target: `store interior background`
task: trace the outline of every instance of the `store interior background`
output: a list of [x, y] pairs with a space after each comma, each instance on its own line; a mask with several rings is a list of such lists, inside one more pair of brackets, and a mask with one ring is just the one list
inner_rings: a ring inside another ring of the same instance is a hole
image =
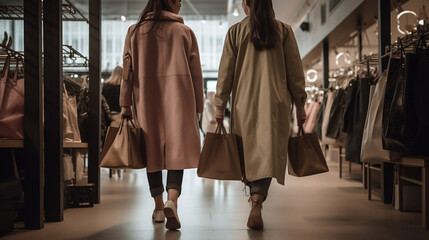
[[[302, 58], [307, 77], [306, 86], [310, 97], [324, 88], [338, 86], [343, 76], [348, 75], [349, 67], [359, 61], [358, 44], [358, 31], [362, 30], [362, 58], [378, 54], [378, 0], [273, 0], [277, 18], [293, 27]], [[338, 161], [341, 157], [337, 149], [332, 149], [326, 153], [331, 170], [330, 177], [322, 177], [322, 182], [307, 180], [290, 179], [286, 190], [298, 190], [293, 184], [302, 184], [310, 190], [322, 194], [334, 194], [326, 198], [321, 197], [319, 202], [327, 203], [327, 209], [321, 210], [310, 206], [309, 211], [318, 212], [322, 215], [335, 210], [335, 204], [339, 204], [334, 197], [356, 204], [356, 209], [346, 214], [357, 214], [355, 221], [348, 220], [345, 216], [336, 215], [331, 218], [306, 219], [298, 218], [296, 222], [285, 217], [281, 218], [293, 229], [300, 229], [302, 235], [294, 235], [295, 239], [302, 237], [313, 238], [320, 234], [327, 238], [339, 236], [341, 232], [350, 239], [360, 239], [354, 236], [363, 236], [363, 232], [353, 229], [351, 224], [373, 233], [377, 230], [365, 227], [369, 223], [382, 226], [379, 239], [395, 236], [395, 232], [383, 232], [391, 227], [378, 218], [367, 221], [368, 212], [360, 214], [358, 210], [364, 211], [358, 202], [366, 203], [366, 191], [362, 186], [363, 178], [361, 166], [354, 163], [350, 165], [351, 172], [344, 171], [343, 179], [338, 179]], [[245, 198], [240, 184], [233, 184], [190, 179], [185, 179], [185, 185], [196, 188], [186, 190], [184, 202], [194, 200], [204, 202], [197, 206], [220, 208], [212, 215], [204, 211], [192, 211], [192, 203], [183, 204], [184, 211], [190, 211], [189, 215], [184, 215], [184, 222], [188, 221], [189, 227], [205, 232], [215, 229], [230, 229], [224, 235], [215, 231], [211, 233], [218, 238], [234, 239], [282, 239], [281, 230], [285, 224], [271, 221], [273, 230], [270, 234], [239, 232], [235, 229], [245, 228], [245, 221], [229, 212], [239, 213], [247, 218], [247, 205], [237, 205]], [[208, 91], [215, 91], [217, 73], [225, 37], [229, 27], [245, 18], [241, 5], [241, 0], [182, 0], [183, 6], [181, 13], [187, 26], [192, 28], [198, 38], [205, 85]], [[118, 212], [125, 209], [119, 201], [135, 206], [135, 212], [146, 216], [152, 209], [146, 187], [147, 183], [140, 170], [139, 177], [128, 172], [121, 177], [108, 178], [108, 170], [101, 169], [102, 187], [101, 203], [93, 216], [87, 218], [94, 222], [99, 221], [93, 228], [101, 233], [92, 235], [87, 239], [101, 239], [109, 235], [121, 237], [117, 234], [129, 234], [120, 227], [115, 233], [115, 225], [128, 220]], [[101, 63], [101, 83], [109, 77], [115, 66], [122, 65], [122, 56], [125, 37], [128, 27], [136, 22], [147, 1], [139, 0], [102, 0]], [[401, 228], [401, 221], [411, 229], [414, 239], [427, 239], [429, 234], [421, 228], [421, 202], [409, 203], [417, 208], [412, 212], [388, 215], [395, 206], [385, 205], [379, 202], [382, 182], [379, 172], [373, 171], [373, 197], [378, 203], [372, 203], [371, 209], [384, 217], [393, 219], [394, 226]], [[89, 57], [89, 25], [85, 22], [63, 21], [63, 44], [70, 45], [84, 56]], [[393, 0], [391, 15], [391, 42], [404, 35], [398, 31], [397, 15], [405, 10], [411, 10], [419, 16], [423, 3], [429, 15], [429, 0]], [[13, 50], [24, 51], [24, 26], [21, 20], [0, 20], [0, 31], [13, 36]], [[157, 227], [136, 226], [136, 222], [141, 221], [145, 224], [150, 224], [148, 219], [143, 219], [143, 215], [129, 219], [134, 225], [124, 228], [140, 231], [149, 239], [167, 238], [174, 239], [180, 238], [180, 234], [174, 233], [167, 236]], [[86, 63], [84, 59], [72, 60], [65, 57], [63, 74], [77, 83], [82, 84], [81, 75], [88, 75], [88, 68], [79, 65]], [[329, 86], [323, 86], [324, 78], [322, 50], [325, 39], [329, 39]], [[73, 219], [71, 226], [82, 227], [78, 221], [80, 215], [85, 214], [85, 209], [66, 209], [65, 221]], [[46, 225], [47, 233], [42, 232], [38, 236], [52, 236], [69, 227], [62, 225]], [[189, 224], [193, 219], [192, 215], [217, 221], [213, 227], [208, 229], [202, 226], [207, 222]], [[400, 17], [400, 29], [404, 29], [406, 23], [418, 24], [418, 18], [409, 13]], [[84, 15], [88, 16], [88, 0], [70, 0]], [[103, 218], [116, 218], [108, 215], [96, 215], [103, 211], [111, 211], [121, 216], [106, 226], [102, 225]], [[24, 239], [32, 236], [31, 232], [21, 228], [10, 239]], [[276, 213], [276, 207], [281, 207], [284, 202], [273, 200], [267, 208], [267, 215]], [[314, 233], [305, 233], [301, 228], [309, 221], [317, 225]], [[23, 5], [21, 0], [2, 0], [1, 4]], [[290, 195], [275, 192], [274, 197], [293, 199]], [[182, 239], [192, 239], [193, 232], [182, 232]], [[198, 191], [206, 187], [205, 192], [212, 191], [208, 196], [199, 196]], [[130, 196], [144, 197], [148, 202], [140, 203]], [[292, 214], [301, 215], [300, 211], [291, 207], [286, 210]], [[411, 199], [421, 198], [419, 191], [410, 194]], [[232, 224], [227, 221], [222, 224], [222, 215], [231, 218]], [[135, 189], [126, 184], [143, 187], [138, 192], [132, 193]], [[340, 230], [327, 223], [346, 226]], [[397, 236], [406, 237], [407, 233], [399, 231]], [[341, 193], [331, 192], [331, 188], [340, 189]], [[308, 22], [308, 30], [302, 27], [303, 22]], [[122, 191], [120, 196], [112, 194], [117, 190]], [[284, 191], [282, 187], [275, 187], [275, 191]], [[222, 200], [220, 205], [214, 204], [215, 200]], [[303, 198], [311, 196], [306, 194], [298, 195]], [[86, 234], [92, 231], [82, 230]], [[155, 233], [148, 233], [155, 228]], [[72, 236], [80, 236], [78, 232]]]

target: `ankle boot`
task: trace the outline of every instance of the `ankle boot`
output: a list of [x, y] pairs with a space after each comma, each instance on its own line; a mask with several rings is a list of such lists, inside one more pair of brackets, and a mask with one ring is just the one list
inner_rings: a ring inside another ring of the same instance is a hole
[[261, 211], [262, 209], [262, 202], [260, 202], [253, 200], [250, 196], [249, 201], [250, 202], [251, 200], [252, 204], [252, 207], [249, 216], [247, 224], [248, 227], [252, 229], [263, 229], [263, 223]]

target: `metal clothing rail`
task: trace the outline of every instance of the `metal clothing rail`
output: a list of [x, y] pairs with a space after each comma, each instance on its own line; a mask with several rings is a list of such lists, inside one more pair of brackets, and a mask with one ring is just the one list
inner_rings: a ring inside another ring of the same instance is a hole
[[402, 38], [398, 38], [395, 42], [395, 43], [391, 45], [390, 50], [385, 54], [381, 56], [381, 58], [385, 58], [390, 56], [392, 54], [399, 53], [401, 49], [407, 49], [411, 47], [417, 43], [422, 40], [426, 42], [429, 41], [429, 25], [424, 25], [426, 26], [418, 26], [417, 30], [414, 31], [410, 34]]
[[1, 49], [9, 56], [14, 58], [20, 61], [23, 61], [24, 57], [24, 54], [21, 53], [12, 49], [11, 46], [13, 42], [13, 40], [11, 36], [8, 36], [7, 32], [4, 32], [4, 38], [2, 42], [0, 44]]
[[[63, 50], [63, 67], [81, 67], [88, 68], [89, 66], [89, 59], [83, 55], [78, 51], [76, 49], [69, 45], [64, 45], [62, 46]], [[75, 61], [79, 59], [83, 60], [83, 62], [77, 62]], [[68, 59], [72, 60], [72, 63], [68, 63], [67, 60]]]
[[[70, 0], [63, 0], [62, 9], [62, 19], [65, 21], [84, 21], [88, 23], [89, 23], [89, 21], [79, 10], [75, 5], [70, 2]], [[23, 20], [24, 18], [24, 7], [21, 5], [0, 5], [0, 19], [17, 20]]]

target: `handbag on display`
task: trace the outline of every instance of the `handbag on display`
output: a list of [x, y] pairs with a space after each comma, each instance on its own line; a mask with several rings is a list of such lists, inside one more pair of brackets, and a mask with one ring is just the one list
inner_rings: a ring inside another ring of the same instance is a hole
[[69, 97], [66, 89], [64, 85], [63, 94], [63, 138], [65, 142], [81, 142], [80, 130], [79, 129], [77, 111], [77, 107], [76, 98], [74, 97]]
[[405, 153], [410, 152], [406, 143], [404, 136], [405, 118], [407, 109], [405, 107], [405, 87], [407, 79], [405, 73], [405, 60], [404, 51], [401, 47], [401, 59], [390, 58], [389, 63], [389, 71], [387, 81], [383, 110], [383, 149], [388, 150]]
[[126, 118], [122, 118], [120, 126], [116, 127], [110, 126], [108, 129], [105, 140], [101, 156], [101, 160], [100, 167], [116, 169], [141, 169], [146, 167], [146, 160], [144, 138], [144, 134], [142, 129], [135, 126], [133, 120]]
[[288, 171], [290, 175], [300, 177], [309, 176], [327, 172], [329, 171], [326, 161], [321, 149], [318, 138], [316, 133], [305, 133], [303, 128], [304, 127], [300, 126], [297, 137], [290, 137], [288, 145]]
[[21, 62], [17, 59], [15, 72], [13, 78], [9, 78], [10, 62], [11, 61], [10, 57], [7, 57], [4, 66], [0, 80], [0, 138], [13, 139], [23, 139], [24, 137], [23, 131], [24, 111], [24, 79], [18, 79], [19, 63]]
[[406, 63], [406, 76], [404, 106], [407, 112], [405, 116], [404, 139], [410, 154], [422, 156], [428, 156], [429, 154], [429, 108], [427, 102], [428, 96], [427, 91], [429, 88], [429, 67], [429, 50], [426, 45], [422, 47], [416, 47], [416, 54], [407, 54]]
[[242, 180], [243, 178], [242, 169], [237, 141], [237, 136], [234, 134], [227, 134], [223, 122], [219, 122], [215, 133], [208, 132], [204, 141], [204, 145], [200, 157], [197, 173], [199, 177], [222, 180]]
[[373, 94], [371, 96], [367, 115], [363, 134], [361, 152], [361, 162], [369, 162], [373, 163], [382, 162], [387, 162], [392, 161], [398, 159], [401, 155], [397, 153], [388, 151], [383, 149], [382, 142], [382, 119], [384, 99], [387, 80], [387, 73], [385, 72], [379, 79], [377, 84], [372, 86], [373, 90]]

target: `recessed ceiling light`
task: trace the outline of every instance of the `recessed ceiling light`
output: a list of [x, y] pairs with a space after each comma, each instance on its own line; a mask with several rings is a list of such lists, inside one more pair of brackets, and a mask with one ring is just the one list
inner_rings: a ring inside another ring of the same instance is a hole
[[123, 16], [122, 14], [121, 19], [121, 20], [125, 22], [126, 20], [127, 22], [127, 20], [126, 16]]

